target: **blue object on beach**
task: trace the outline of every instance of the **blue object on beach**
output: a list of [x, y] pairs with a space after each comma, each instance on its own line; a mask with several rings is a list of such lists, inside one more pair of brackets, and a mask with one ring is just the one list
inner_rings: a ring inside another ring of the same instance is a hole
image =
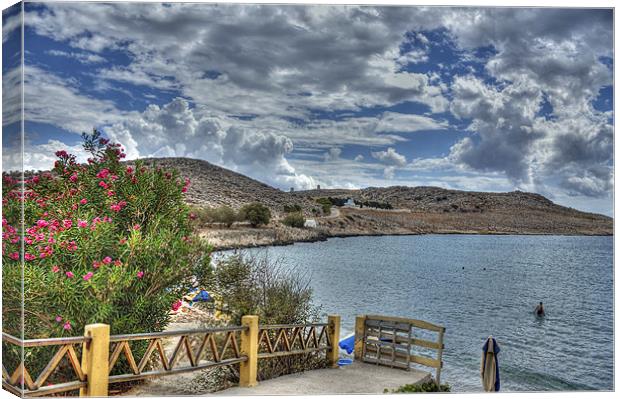
[[[495, 364], [495, 392], [500, 392], [500, 379], [499, 366], [497, 354], [500, 352], [500, 348], [495, 339], [496, 338], [491, 338], [493, 345], [493, 356]], [[488, 353], [488, 348], [489, 338], [485, 343], [482, 348], [484, 354]], [[483, 367], [482, 373], [484, 373], [484, 369]]]
[[339, 343], [339, 347], [347, 352], [347, 354], [351, 354], [353, 352], [354, 348], [355, 338], [354, 334], [352, 334], [342, 339]]
[[338, 365], [340, 366], [344, 366], [352, 364], [353, 360], [348, 358], [340, 358], [338, 361]]
[[210, 296], [208, 292], [204, 290], [202, 290], [193, 298], [192, 302], [205, 302], [209, 301], [211, 297]]

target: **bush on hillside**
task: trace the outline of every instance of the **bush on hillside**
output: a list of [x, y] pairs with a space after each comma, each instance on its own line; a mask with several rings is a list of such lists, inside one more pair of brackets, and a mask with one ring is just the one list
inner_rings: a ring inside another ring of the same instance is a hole
[[321, 204], [322, 211], [324, 215], [329, 215], [331, 212], [332, 202], [327, 198], [319, 198], [315, 200], [320, 206]]
[[269, 224], [271, 217], [271, 213], [268, 207], [262, 204], [258, 203], [252, 203], [244, 206], [240, 209], [239, 214], [239, 219], [242, 220], [247, 221], [254, 227], [256, 227]]
[[284, 207], [283, 208], [285, 213], [289, 213], [302, 212], [302, 208], [299, 204], [295, 204], [293, 205], [284, 205]]
[[[110, 144], [96, 132], [84, 136], [84, 146], [92, 155], [87, 164], [77, 164], [74, 156], [62, 151], [55, 153], [58, 158], [52, 172], [38, 173], [25, 180], [25, 191], [21, 194], [21, 181], [5, 174], [3, 188], [3, 304], [2, 315], [5, 332], [19, 336], [23, 326], [25, 339], [82, 335], [84, 326], [91, 323], [105, 323], [111, 325], [111, 334], [162, 331], [169, 320], [169, 312], [192, 284], [203, 284], [208, 269], [210, 248], [204, 243], [191, 237], [190, 212], [182, 197], [190, 183], [175, 171], [149, 167], [139, 160], [132, 167], [120, 162], [125, 155], [119, 144]], [[50, 356], [37, 356], [47, 349], [34, 348], [26, 366], [33, 375], [49, 360]], [[21, 286], [23, 272], [25, 322], [21, 324]], [[24, 236], [24, 254], [20, 249], [22, 232]], [[20, 221], [23, 205], [24, 219], [23, 230]]]
[[298, 228], [303, 228], [305, 224], [305, 220], [304, 215], [300, 212], [296, 212], [294, 213], [289, 213], [282, 221], [283, 224], [287, 226]]

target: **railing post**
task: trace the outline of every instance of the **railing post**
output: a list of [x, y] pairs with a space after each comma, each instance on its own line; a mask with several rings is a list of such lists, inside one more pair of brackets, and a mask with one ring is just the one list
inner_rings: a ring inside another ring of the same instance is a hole
[[257, 385], [257, 374], [258, 352], [258, 335], [259, 331], [258, 320], [258, 316], [254, 315], [242, 316], [241, 323], [243, 327], [249, 327], [241, 333], [241, 354], [247, 356], [247, 360], [240, 364], [240, 376], [239, 385], [242, 387], [252, 387]]
[[80, 389], [80, 396], [108, 396], [109, 360], [110, 330], [110, 326], [105, 324], [92, 324], [85, 326], [84, 335], [90, 338], [90, 341], [83, 344], [82, 353], [81, 366], [87, 380], [87, 386]]
[[327, 358], [329, 365], [333, 368], [338, 368], [339, 349], [340, 323], [341, 319], [339, 315], [328, 315], [328, 330], [329, 340], [331, 343], [331, 348], [327, 350]]
[[440, 386], [441, 376], [441, 370], [443, 365], [442, 362], [442, 358], [444, 346], [444, 336], [445, 328], [443, 328], [439, 331], [438, 336], [439, 349], [437, 351], [438, 368], [437, 366], [436, 371], [436, 383], [438, 387]]
[[361, 360], [363, 355], [363, 350], [365, 330], [365, 326], [366, 316], [356, 316], [355, 329], [354, 352], [354, 360]]

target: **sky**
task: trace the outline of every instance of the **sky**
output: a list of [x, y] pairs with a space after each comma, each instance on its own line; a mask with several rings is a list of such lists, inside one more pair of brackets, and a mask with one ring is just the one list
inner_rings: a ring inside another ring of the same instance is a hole
[[[609, 215], [613, 214], [613, 14], [611, 9], [406, 7], [132, 3], [25, 3], [24, 60], [25, 169], [51, 169], [56, 149], [68, 149], [85, 161], [79, 134], [96, 128], [125, 147], [129, 158], [174, 156], [202, 159], [239, 172], [279, 188], [360, 188], [372, 186], [431, 186], [474, 191], [527, 191], [539, 193], [562, 205]], [[19, 168], [20, 10], [15, 7], [3, 11], [3, 170]]]

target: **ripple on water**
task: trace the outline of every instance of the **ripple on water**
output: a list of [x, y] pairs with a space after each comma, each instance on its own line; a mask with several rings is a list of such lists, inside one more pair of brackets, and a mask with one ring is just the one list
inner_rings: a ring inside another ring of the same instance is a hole
[[[482, 343], [489, 334], [495, 336], [501, 346], [500, 361], [503, 391], [526, 391], [613, 389], [613, 237], [510, 236], [428, 235], [340, 238], [318, 243], [301, 243], [290, 246], [249, 250], [253, 253], [267, 251], [272, 256], [283, 258], [286, 265], [310, 271], [316, 300], [326, 313], [339, 313], [343, 319], [342, 334], [353, 332], [355, 314], [389, 314], [426, 320], [446, 326], [443, 380], [451, 384], [454, 391], [480, 391], [479, 363]], [[536, 318], [532, 312], [538, 301], [544, 301], [548, 315], [544, 318]]]

